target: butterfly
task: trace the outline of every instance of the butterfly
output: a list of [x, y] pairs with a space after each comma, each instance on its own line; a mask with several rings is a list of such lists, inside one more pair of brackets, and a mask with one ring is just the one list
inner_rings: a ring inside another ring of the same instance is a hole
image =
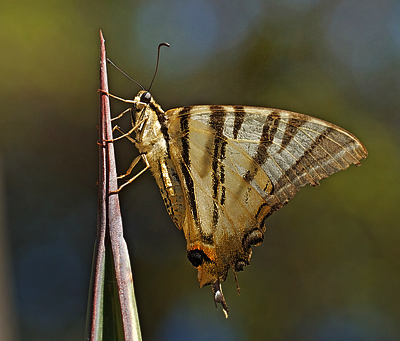
[[179, 230], [183, 231], [187, 244], [187, 258], [197, 270], [200, 287], [211, 284], [215, 303], [221, 304], [226, 317], [229, 311], [222, 292], [221, 283], [232, 269], [237, 283], [236, 272], [242, 271], [250, 262], [252, 251], [251, 247], [260, 245], [264, 237], [266, 218], [283, 206], [306, 184], [317, 186], [320, 180], [340, 170], [348, 168], [351, 164], [360, 165], [360, 160], [367, 157], [368, 151], [355, 136], [340, 127], [317, 118], [285, 110], [236, 105], [199, 105], [182, 107], [164, 111], [147, 90], [139, 92], [133, 100], [125, 100], [109, 94], [113, 97], [133, 104], [131, 111], [132, 130], [119, 137], [128, 137], [136, 146], [140, 154], [128, 171], [127, 175], [141, 158], [145, 164], [145, 168], [121, 187], [131, 182], [147, 169], [151, 170], [159, 188], [168, 213]]

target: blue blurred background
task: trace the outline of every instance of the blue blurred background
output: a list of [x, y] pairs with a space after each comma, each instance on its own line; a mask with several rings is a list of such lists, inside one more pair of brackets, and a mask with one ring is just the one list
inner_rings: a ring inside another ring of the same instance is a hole
[[[210, 287], [199, 289], [195, 270], [187, 260], [183, 234], [174, 226], [165, 209], [156, 184], [148, 172], [121, 193], [125, 233], [130, 252], [142, 331], [145, 340], [394, 340], [400, 338], [400, 190], [398, 177], [400, 173], [400, 2], [396, 0], [241, 0], [72, 1], [56, 2], [34, 0], [29, 2], [2, 2], [0, 14], [0, 99], [1, 230], [0, 237], [1, 314], [14, 340], [81, 340], [83, 336], [93, 248], [96, 231], [98, 161], [97, 130], [98, 101], [99, 29], [103, 29], [109, 58], [146, 87], [152, 78], [158, 42], [167, 41], [172, 46], [162, 50], [159, 72], [151, 92], [164, 109], [193, 104], [242, 104], [281, 108], [317, 116], [346, 128], [360, 138], [371, 153], [360, 168], [352, 167], [323, 181], [318, 188], [305, 187], [291, 203], [268, 219], [266, 237], [262, 246], [255, 248], [251, 265], [238, 277], [242, 295], [237, 296], [233, 275], [229, 276], [223, 288], [231, 313], [228, 320], [215, 308]], [[110, 92], [125, 98], [132, 98], [139, 88], [115, 70], [109, 69]], [[120, 174], [127, 169], [136, 150], [127, 140], [117, 143], [117, 157]], [[115, 116], [127, 106], [114, 100], [111, 106]]]

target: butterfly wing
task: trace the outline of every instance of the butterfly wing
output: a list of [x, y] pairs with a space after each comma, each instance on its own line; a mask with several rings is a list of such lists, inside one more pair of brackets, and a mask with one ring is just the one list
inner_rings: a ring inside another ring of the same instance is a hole
[[177, 224], [184, 232], [187, 243], [188, 258], [198, 270], [198, 278], [201, 286], [225, 279], [230, 268], [240, 271], [244, 266], [249, 264], [251, 255], [251, 245], [259, 245], [262, 241], [265, 230], [264, 221], [268, 216], [288, 202], [302, 186], [308, 184], [317, 185], [320, 180], [352, 164], [358, 165], [360, 160], [367, 156], [367, 150], [354, 136], [343, 129], [332, 124], [312, 117], [288, 111], [255, 107], [235, 106], [192, 106], [166, 111], [170, 141], [171, 158], [177, 170], [184, 195], [184, 201], [182, 217]]

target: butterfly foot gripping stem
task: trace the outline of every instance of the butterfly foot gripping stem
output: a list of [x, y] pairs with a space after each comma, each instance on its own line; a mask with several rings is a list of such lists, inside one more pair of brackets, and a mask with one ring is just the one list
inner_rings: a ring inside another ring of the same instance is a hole
[[219, 280], [216, 281], [216, 282], [211, 285], [214, 296], [214, 301], [217, 308], [217, 303], [219, 303], [221, 304], [226, 318], [228, 318], [229, 310], [226, 303], [225, 299], [222, 292], [222, 288]]
[[98, 89], [98, 92], [100, 92], [106, 95], [121, 101], [127, 103], [135, 103], [134, 100], [130, 100], [124, 99], [120, 97], [114, 95], [104, 90], [100, 89]]

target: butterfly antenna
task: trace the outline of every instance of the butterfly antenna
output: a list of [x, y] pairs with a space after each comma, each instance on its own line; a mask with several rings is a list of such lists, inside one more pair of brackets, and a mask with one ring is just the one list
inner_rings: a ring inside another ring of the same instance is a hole
[[107, 62], [109, 63], [125, 76], [129, 79], [135, 83], [143, 90], [145, 90], [143, 86], [123, 71], [115, 64], [108, 58], [107, 57]]
[[163, 46], [170, 47], [170, 44], [166, 42], [163, 42], [158, 45], [158, 50], [156, 66], [154, 74], [152, 80], [148, 89], [149, 92], [152, 86], [158, 70], [159, 61], [160, 53], [160, 48]]

